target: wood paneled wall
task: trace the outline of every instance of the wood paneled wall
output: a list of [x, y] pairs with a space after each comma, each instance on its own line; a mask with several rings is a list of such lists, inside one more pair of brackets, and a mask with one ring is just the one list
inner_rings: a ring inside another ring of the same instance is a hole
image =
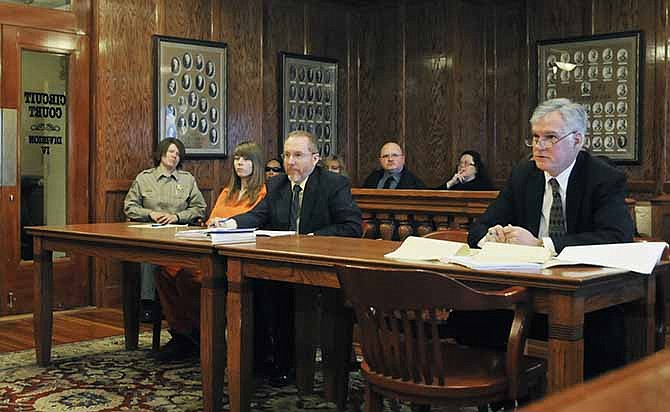
[[[354, 122], [356, 79], [354, 36], [351, 32], [355, 19], [353, 7], [332, 2], [297, 0], [99, 0], [94, 3], [94, 56], [95, 132], [93, 221], [123, 221], [123, 199], [128, 188], [139, 171], [152, 166], [151, 155], [155, 145], [152, 114], [152, 91], [153, 65], [151, 36], [157, 34], [225, 42], [228, 46], [228, 147], [231, 151], [240, 141], [251, 140], [263, 145], [267, 157], [277, 157], [279, 132], [278, 105], [278, 52], [284, 51], [334, 57], [340, 61], [339, 121], [342, 126], [338, 149], [352, 159], [355, 155]], [[230, 159], [185, 160], [183, 167], [194, 175], [209, 205], [213, 205], [220, 190], [227, 182], [231, 168]], [[106, 305], [119, 303], [120, 265], [116, 262], [97, 260], [95, 264], [96, 303]]]
[[[634, 30], [643, 30], [642, 137], [641, 165], [625, 166], [631, 189], [638, 199], [649, 198], [670, 187], [668, 183], [668, 45], [670, 41], [667, 18], [670, 0], [423, 0], [351, 1], [315, 0], [98, 0], [93, 2], [94, 120], [93, 221], [123, 220], [122, 200], [136, 173], [150, 166], [153, 147], [151, 34], [160, 34], [220, 41], [228, 43], [228, 139], [230, 151], [239, 141], [252, 140], [262, 144], [268, 157], [278, 154], [278, 51], [284, 51], [332, 57], [340, 61], [338, 152], [344, 155], [353, 184], [360, 183], [377, 164], [378, 149], [386, 140], [397, 140], [405, 148], [407, 166], [433, 187], [452, 175], [459, 153], [467, 148], [481, 151], [497, 185], [502, 185], [514, 164], [528, 153], [523, 144], [530, 114], [536, 103], [536, 40]], [[210, 206], [229, 177], [230, 159], [185, 161], [185, 168], [195, 175]], [[109, 262], [96, 262], [97, 303], [108, 304], [118, 300], [118, 267]]]
[[560, 2], [537, 0], [510, 0], [496, 1], [474, 0], [400, 0], [361, 10], [360, 59], [360, 99], [358, 145], [362, 147], [354, 175], [360, 182], [368, 171], [376, 166], [377, 149], [384, 140], [397, 139], [405, 149], [407, 165], [430, 186], [439, 184], [452, 175], [459, 153], [466, 149], [474, 149], [481, 152], [497, 184], [502, 186], [514, 164], [528, 153], [523, 144], [523, 137], [529, 132], [528, 119], [536, 103], [536, 42], [540, 40], [635, 30], [643, 31], [644, 66], [642, 76], [642, 148], [640, 165], [625, 166], [631, 191], [639, 198], [648, 198], [663, 188], [668, 189], [667, 106], [668, 71], [667, 60], [669, 38], [667, 16], [669, 4], [668, 0], [568, 0]]

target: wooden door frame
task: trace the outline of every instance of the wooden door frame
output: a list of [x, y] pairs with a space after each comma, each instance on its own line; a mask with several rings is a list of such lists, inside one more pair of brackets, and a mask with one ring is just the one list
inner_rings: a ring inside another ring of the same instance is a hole
[[[90, 63], [89, 40], [88, 36], [6, 25], [2, 25], [2, 84], [0, 90], [0, 104], [3, 109], [15, 109], [17, 121], [16, 140], [17, 159], [20, 159], [21, 113], [21, 57], [24, 50], [64, 54], [68, 56], [67, 108], [68, 112], [67, 159], [67, 223], [88, 223], [91, 198], [89, 189], [90, 127]], [[17, 222], [12, 228], [6, 228], [8, 242], [20, 242], [19, 224], [20, 214], [20, 161], [16, 160], [16, 172], [17, 181], [15, 187], [4, 187], [2, 203], [7, 203], [7, 198], [11, 193], [15, 197], [16, 207], [8, 204], [4, 214], [8, 217], [8, 221]], [[10, 252], [6, 251], [8, 264], [16, 270], [11, 277], [3, 279], [2, 295], [6, 295], [10, 287], [10, 279], [17, 285], [32, 280], [32, 261], [21, 261], [21, 255], [16, 247]], [[84, 292], [86, 304], [90, 303], [92, 295], [90, 289], [91, 282], [87, 258], [72, 256], [58, 262], [54, 265], [66, 273], [88, 274], [81, 284], [89, 289]], [[1, 296], [0, 301], [0, 314], [9, 312], [5, 296]], [[56, 302], [56, 306], [68, 307], [67, 294], [61, 295]], [[32, 298], [30, 303], [23, 301], [17, 309], [21, 313], [32, 304]], [[22, 287], [15, 287], [27, 291], [27, 286]]]

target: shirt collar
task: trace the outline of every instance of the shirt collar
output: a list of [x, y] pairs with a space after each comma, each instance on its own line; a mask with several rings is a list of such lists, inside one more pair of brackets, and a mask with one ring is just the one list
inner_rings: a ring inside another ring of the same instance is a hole
[[[312, 174], [308, 175], [306, 179], [305, 179], [301, 182], [302, 183], [296, 184], [301, 187], [301, 190], [304, 194], [305, 187], [307, 182], [311, 176], [311, 175]], [[293, 192], [293, 190], [296, 185], [294, 182], [290, 181], [291, 183], [291, 189]]]
[[[555, 177], [561, 188], [564, 192], [567, 192], [567, 187], [570, 175], [573, 168], [576, 162], [576, 157], [571, 164], [562, 172], [557, 176]], [[545, 183], [549, 185], [549, 180], [553, 178], [548, 172], [544, 171]]]
[[179, 180], [178, 177], [177, 171], [176, 169], [171, 173], [161, 165], [157, 166], [154, 174], [156, 178], [156, 180], [158, 180], [162, 177], [168, 178], [174, 178], [175, 180]]
[[399, 179], [403, 169], [398, 170], [400, 171], [395, 172], [391, 172], [384, 170], [384, 177], [392, 177], [395, 179], [393, 180], [399, 181]]

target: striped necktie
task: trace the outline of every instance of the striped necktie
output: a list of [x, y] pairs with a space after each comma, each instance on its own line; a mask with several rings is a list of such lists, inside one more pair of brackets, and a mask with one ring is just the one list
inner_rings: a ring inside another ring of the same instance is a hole
[[555, 178], [550, 178], [549, 183], [552, 189], [552, 203], [550, 211], [548, 234], [550, 237], [557, 236], [561, 236], [565, 234], [565, 220], [563, 210], [561, 195], [559, 190], [560, 188], [559, 184]]

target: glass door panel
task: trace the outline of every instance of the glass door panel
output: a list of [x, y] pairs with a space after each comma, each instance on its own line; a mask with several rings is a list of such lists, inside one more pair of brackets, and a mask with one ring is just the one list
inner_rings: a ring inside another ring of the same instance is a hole
[[54, 53], [29, 51], [23, 50], [21, 58], [21, 98], [20, 175], [21, 211], [21, 260], [32, 260], [32, 238], [26, 235], [23, 230], [24, 226], [41, 225], [65, 225], [67, 220], [67, 196], [68, 110], [67, 100], [68, 80], [68, 56]]

